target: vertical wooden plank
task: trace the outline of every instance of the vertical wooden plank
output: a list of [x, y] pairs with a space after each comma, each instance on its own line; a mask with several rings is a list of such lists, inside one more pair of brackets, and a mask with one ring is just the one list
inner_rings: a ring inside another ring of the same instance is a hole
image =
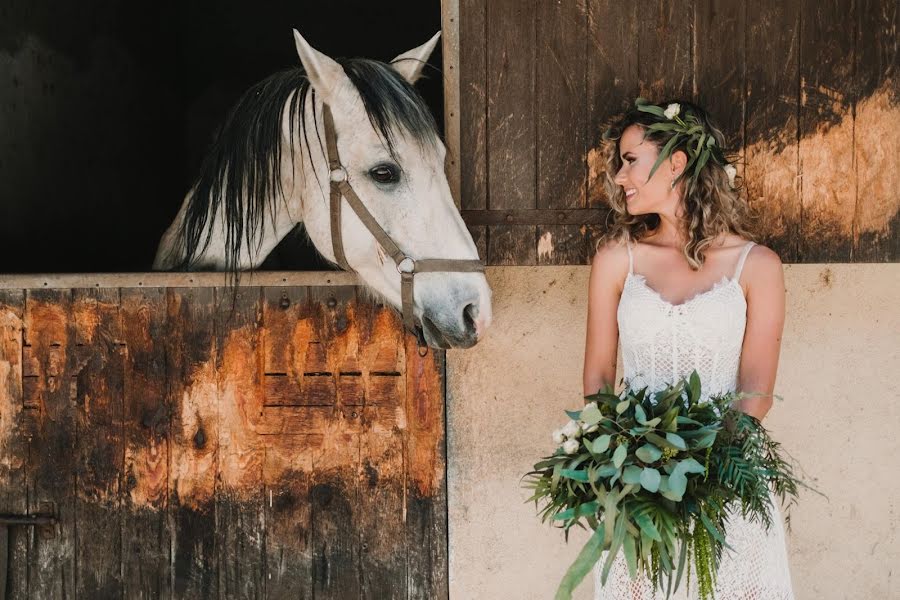
[[[589, 122], [587, 162], [586, 205], [608, 211], [605, 205], [608, 199], [604, 187], [606, 167], [601, 137], [612, 118], [629, 107], [639, 94], [638, 55], [639, 34], [638, 25], [638, 4], [603, 0], [588, 2], [587, 95]], [[588, 257], [592, 256], [596, 241], [605, 231], [605, 227], [600, 225], [584, 226]]]
[[[360, 597], [359, 514], [359, 494], [358, 481], [360, 441], [358, 425], [361, 419], [359, 409], [353, 406], [342, 406], [339, 397], [326, 428], [321, 451], [315, 456], [313, 464], [314, 474], [309, 494], [312, 516], [313, 573], [313, 597], [318, 598], [346, 599]], [[356, 287], [335, 286], [309, 289], [310, 302], [315, 325], [315, 336], [324, 344], [326, 351], [325, 363], [333, 376], [337, 376], [351, 334], [352, 320], [352, 304], [355, 300]]]
[[854, 137], [854, 160], [857, 171], [856, 205], [853, 230], [853, 261], [886, 262], [900, 260], [900, 181], [900, 169], [888, 167], [892, 162], [896, 164], [900, 148], [900, 138], [892, 133], [886, 135], [900, 119], [900, 77], [897, 70], [900, 63], [898, 33], [900, 29], [900, 8], [895, 0], [859, 0], [855, 3], [857, 18], [854, 87], [855, 116]]
[[405, 452], [406, 476], [406, 539], [408, 555], [407, 579], [410, 598], [449, 598], [448, 576], [446, 500], [446, 447], [444, 401], [444, 380], [446, 352], [430, 349], [424, 357], [418, 354], [414, 338], [406, 337], [406, 382], [407, 386], [406, 411], [408, 428]]
[[25, 318], [25, 354], [29, 356], [27, 370], [22, 376], [32, 380], [33, 386], [30, 401], [35, 410], [28, 410], [29, 447], [28, 462], [29, 512], [47, 511], [57, 514], [58, 523], [45, 528], [31, 528], [28, 553], [29, 569], [28, 597], [45, 598], [75, 595], [75, 523], [76, 422], [70, 377], [74, 367], [74, 353], [70, 352], [73, 345], [74, 329], [70, 320], [72, 302], [70, 290], [34, 289], [27, 292]]
[[639, 54], [640, 59], [638, 64], [641, 95], [654, 102], [662, 102], [668, 99], [688, 99], [692, 97], [693, 88], [692, 73], [692, 50], [693, 0], [686, 2], [682, 0], [658, 0], [640, 5], [640, 11], [638, 16]]
[[168, 486], [170, 527], [172, 531], [172, 584], [174, 598], [214, 598], [220, 594], [216, 569], [218, 560], [215, 502], [215, 483], [218, 476], [219, 427], [216, 371], [215, 292], [214, 288], [169, 288], [167, 292], [168, 354], [168, 373], [172, 413]]
[[460, 143], [460, 109], [459, 28], [459, 0], [445, 1], [441, 1], [441, 33], [443, 68], [444, 113], [444, 128], [447, 151], [445, 169], [452, 196], [458, 209], [460, 206], [460, 186], [461, 168], [459, 153]]
[[[28, 510], [27, 495], [26, 467], [28, 444], [24, 428], [23, 377], [23, 338], [25, 303], [25, 292], [21, 290], [0, 290], [0, 512], [12, 514], [26, 514]], [[22, 528], [9, 528], [4, 548], [7, 552], [3, 557], [7, 565], [7, 580], [2, 585], [11, 598], [27, 598], [28, 531]]]
[[267, 598], [274, 600], [304, 598], [313, 598], [313, 558], [311, 538], [312, 526], [312, 511], [310, 493], [313, 468], [313, 457], [322, 445], [323, 435], [291, 435], [263, 436], [266, 447], [264, 476], [266, 484], [266, 536]]
[[459, 155], [461, 178], [461, 194], [460, 205], [463, 210], [483, 209], [487, 208], [487, 158], [488, 144], [486, 123], [487, 115], [486, 76], [488, 39], [486, 34], [487, 0], [459, 0], [459, 55], [460, 115], [460, 140]]
[[217, 311], [216, 315], [217, 349], [216, 360], [219, 432], [218, 473], [216, 495], [218, 567], [220, 598], [265, 598], [265, 530], [263, 468], [265, 450], [254, 426], [263, 407], [262, 362], [263, 347], [260, 343], [260, 287], [246, 287], [237, 289], [217, 288]]
[[122, 288], [120, 310], [126, 352], [124, 371], [124, 468], [122, 490], [123, 571], [125, 597], [172, 597], [170, 551], [172, 535], [167, 515], [169, 466], [171, 454], [170, 433], [173, 406], [168, 387], [167, 353], [170, 347], [177, 348], [178, 338], [168, 338], [166, 292], [163, 288]]
[[[313, 598], [313, 557], [310, 491], [313, 468], [313, 454], [322, 443], [322, 435], [299, 431], [292, 435], [280, 434], [263, 436], [265, 447], [264, 477], [266, 488], [266, 591], [269, 599]], [[271, 399], [267, 397], [263, 412], [283, 412], [283, 405], [297, 405], [295, 398], [303, 398], [304, 370], [309, 352], [314, 333], [307, 288], [303, 287], [263, 288], [263, 325], [262, 338], [264, 379], [273, 387], [280, 384], [289, 388], [291, 401], [268, 405]]]
[[[536, 207], [536, 169], [535, 56], [536, 40], [535, 1], [497, 0], [487, 3], [486, 37], [487, 41], [487, 135], [488, 209], [530, 209]], [[488, 236], [488, 264], [495, 264], [536, 265], [536, 227], [532, 225], [502, 225], [493, 227]]]
[[[587, 104], [587, 0], [564, 0], [559, 2], [538, 2], [536, 7], [537, 31], [536, 72], [537, 208], [580, 208], [586, 206]], [[586, 243], [579, 226], [544, 223], [538, 226], [537, 264], [580, 264], [586, 261]]]
[[361, 436], [359, 483], [360, 494], [359, 517], [361, 548], [362, 598], [407, 600], [408, 596], [406, 573], [407, 540], [404, 534], [404, 468], [403, 439], [406, 428], [405, 411], [405, 334], [399, 316], [388, 307], [375, 305], [372, 301], [362, 300], [357, 303], [357, 329], [360, 335], [361, 361], [367, 392]]
[[[462, 210], [487, 209], [487, 155], [488, 147], [487, 124], [487, 82], [486, 78], [487, 56], [486, 15], [487, 5], [485, 0], [452, 0], [458, 4], [459, 62], [459, 79], [460, 143], [457, 152], [460, 174], [460, 206]], [[487, 246], [488, 228], [484, 226], [468, 226], [481, 259], [487, 260]]]
[[854, 17], [847, 17], [847, 5], [843, 2], [818, 2], [803, 0], [801, 4], [800, 53], [800, 128], [801, 217], [799, 259], [804, 262], [852, 261], [852, 227], [855, 210], [856, 183], [853, 144], [854, 117], [851, 94], [854, 45]]
[[798, 109], [800, 2], [785, 3], [774, 0], [763, 0], [756, 9], [746, 11], [746, 114], [744, 184], [748, 202], [760, 216], [761, 242], [776, 251], [784, 262], [799, 262], [800, 193], [798, 141]]
[[124, 469], [123, 411], [124, 389], [124, 348], [119, 309], [120, 300], [118, 288], [73, 289], [72, 317], [75, 329], [74, 368], [72, 373], [77, 420], [76, 523], [76, 594], [80, 597], [119, 598], [123, 596], [122, 566], [122, 523], [120, 485]]
[[744, 45], [745, 37], [745, 3], [735, 0], [694, 0], [695, 16], [694, 29], [695, 39], [694, 50], [696, 54], [694, 78], [694, 100], [701, 106], [707, 109], [722, 131], [726, 140], [726, 150], [737, 151], [743, 147], [744, 117], [744, 80], [746, 53]]

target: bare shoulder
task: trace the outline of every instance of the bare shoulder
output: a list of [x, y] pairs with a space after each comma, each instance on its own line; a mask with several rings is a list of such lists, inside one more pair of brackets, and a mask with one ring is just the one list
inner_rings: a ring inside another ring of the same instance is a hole
[[756, 243], [750, 250], [747, 255], [741, 277], [749, 293], [758, 292], [764, 290], [770, 293], [784, 293], [783, 264], [778, 254], [769, 247]]
[[592, 259], [592, 279], [607, 285], [614, 282], [621, 288], [628, 271], [629, 260], [627, 247], [625, 242], [621, 240], [610, 240], [598, 247]]

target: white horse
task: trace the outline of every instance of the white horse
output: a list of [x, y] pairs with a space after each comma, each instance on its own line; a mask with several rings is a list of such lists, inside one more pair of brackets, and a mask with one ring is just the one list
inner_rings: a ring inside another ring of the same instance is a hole
[[[329, 204], [330, 172], [323, 137], [323, 103], [328, 105], [333, 115], [339, 155], [353, 189], [389, 237], [411, 258], [478, 259], [477, 249], [455, 205], [444, 172], [445, 149], [429, 109], [413, 87], [438, 40], [439, 32], [423, 45], [396, 57], [390, 64], [367, 59], [332, 59], [312, 48], [295, 29], [294, 36], [302, 67], [275, 74], [250, 88], [237, 103], [220, 132], [178, 214], [161, 239], [154, 264], [156, 270], [220, 270], [236, 272], [257, 267], [293, 227], [302, 222], [314, 246], [328, 261], [337, 262], [332, 245]], [[428, 345], [439, 348], [470, 347], [483, 335], [491, 320], [491, 291], [482, 272], [423, 272], [415, 275], [413, 312]], [[401, 306], [401, 277], [397, 267], [347, 203], [341, 212], [341, 232], [346, 260], [370, 291], [398, 310]]]

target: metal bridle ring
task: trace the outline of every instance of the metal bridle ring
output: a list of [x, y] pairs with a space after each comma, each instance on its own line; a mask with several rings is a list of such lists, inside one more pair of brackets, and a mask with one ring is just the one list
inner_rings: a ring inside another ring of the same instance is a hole
[[401, 273], [413, 273], [415, 269], [415, 262], [412, 258], [407, 256], [402, 259], [397, 265], [397, 270]]
[[331, 182], [338, 183], [348, 180], [348, 174], [346, 170], [343, 166], [339, 167], [331, 170], [329, 176]]

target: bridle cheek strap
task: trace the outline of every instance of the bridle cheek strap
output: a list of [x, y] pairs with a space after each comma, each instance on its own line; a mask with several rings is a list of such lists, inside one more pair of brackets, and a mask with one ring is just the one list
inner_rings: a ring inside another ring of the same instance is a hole
[[421, 327], [416, 326], [414, 314], [414, 274], [426, 272], [484, 272], [485, 268], [482, 261], [474, 259], [447, 259], [443, 258], [415, 259], [405, 254], [387, 234], [364, 205], [348, 181], [348, 174], [340, 159], [337, 148], [337, 138], [332, 115], [329, 106], [324, 104], [324, 125], [330, 175], [330, 219], [333, 250], [336, 263], [345, 270], [353, 271], [346, 259], [342, 239], [341, 216], [342, 199], [345, 199], [352, 209], [379, 244], [395, 263], [401, 276], [401, 309], [404, 326], [416, 336], [419, 347], [426, 346]]

